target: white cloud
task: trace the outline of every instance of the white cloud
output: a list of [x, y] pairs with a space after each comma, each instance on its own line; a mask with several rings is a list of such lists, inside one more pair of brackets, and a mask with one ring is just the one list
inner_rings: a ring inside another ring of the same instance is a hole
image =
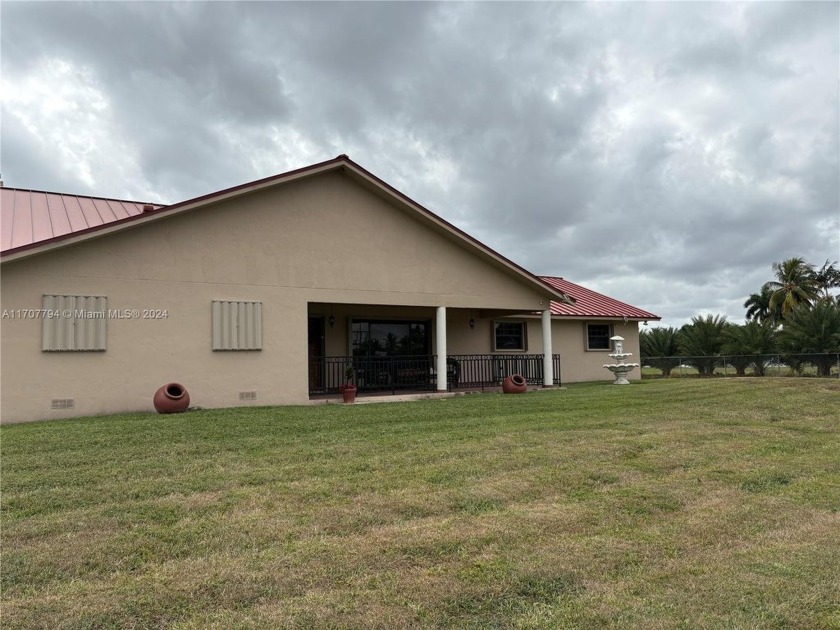
[[660, 314], [673, 325], [716, 308], [736, 320], [743, 316], [742, 301], [770, 276], [770, 263], [797, 254], [815, 262], [838, 258], [840, 200], [839, 56], [840, 6], [834, 3], [135, 3], [7, 3], [3, 17], [3, 174], [7, 184], [174, 202], [345, 153], [411, 197], [534, 272], [563, 276]]

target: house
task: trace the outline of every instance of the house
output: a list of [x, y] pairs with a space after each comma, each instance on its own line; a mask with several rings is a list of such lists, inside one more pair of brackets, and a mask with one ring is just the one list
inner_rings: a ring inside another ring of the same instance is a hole
[[532, 385], [612, 378], [603, 366], [613, 333], [626, 337], [625, 347], [638, 356], [638, 321], [658, 319], [655, 315], [595, 293], [560, 278], [537, 277], [445, 221], [344, 156], [169, 206], [0, 187], [2, 219], [2, 408], [3, 423], [124, 411], [151, 410], [153, 393], [166, 382], [183, 382], [195, 404], [204, 407], [299, 404], [336, 392], [348, 364], [354, 366], [360, 391], [385, 391], [495, 386], [506, 373], [524, 373]]

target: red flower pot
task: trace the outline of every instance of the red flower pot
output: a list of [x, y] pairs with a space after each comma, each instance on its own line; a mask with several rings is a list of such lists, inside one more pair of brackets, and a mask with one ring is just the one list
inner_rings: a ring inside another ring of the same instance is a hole
[[503, 392], [507, 394], [514, 394], [525, 393], [527, 390], [527, 384], [525, 379], [522, 375], [514, 374], [504, 378], [502, 385]]
[[354, 403], [356, 398], [357, 388], [353, 385], [346, 385], [340, 387], [342, 394], [344, 403]]
[[158, 413], [164, 414], [177, 413], [186, 411], [190, 403], [190, 398], [188, 393], [184, 386], [178, 383], [168, 383], [157, 390], [153, 398], [154, 406]]

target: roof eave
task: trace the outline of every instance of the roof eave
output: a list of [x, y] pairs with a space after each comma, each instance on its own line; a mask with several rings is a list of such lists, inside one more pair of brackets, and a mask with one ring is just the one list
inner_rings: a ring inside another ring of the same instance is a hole
[[128, 229], [190, 211], [211, 203], [217, 203], [257, 191], [281, 183], [285, 183], [320, 172], [324, 172], [338, 168], [343, 161], [343, 156], [330, 160], [245, 184], [240, 185], [163, 207], [144, 213], [35, 243], [4, 251], [0, 257], [0, 263], [14, 261], [108, 235], [116, 231]]

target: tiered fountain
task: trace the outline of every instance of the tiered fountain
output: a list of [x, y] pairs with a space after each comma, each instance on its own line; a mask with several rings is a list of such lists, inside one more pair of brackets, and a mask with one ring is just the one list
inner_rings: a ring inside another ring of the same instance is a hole
[[618, 385], [625, 385], [630, 383], [626, 375], [635, 368], [639, 367], [639, 363], [629, 363], [624, 361], [633, 354], [623, 352], [623, 344], [624, 338], [620, 336], [614, 336], [609, 339], [614, 342], [615, 348], [614, 353], [608, 355], [617, 361], [613, 364], [604, 364], [603, 367], [611, 371], [615, 376], [615, 380], [613, 384]]

